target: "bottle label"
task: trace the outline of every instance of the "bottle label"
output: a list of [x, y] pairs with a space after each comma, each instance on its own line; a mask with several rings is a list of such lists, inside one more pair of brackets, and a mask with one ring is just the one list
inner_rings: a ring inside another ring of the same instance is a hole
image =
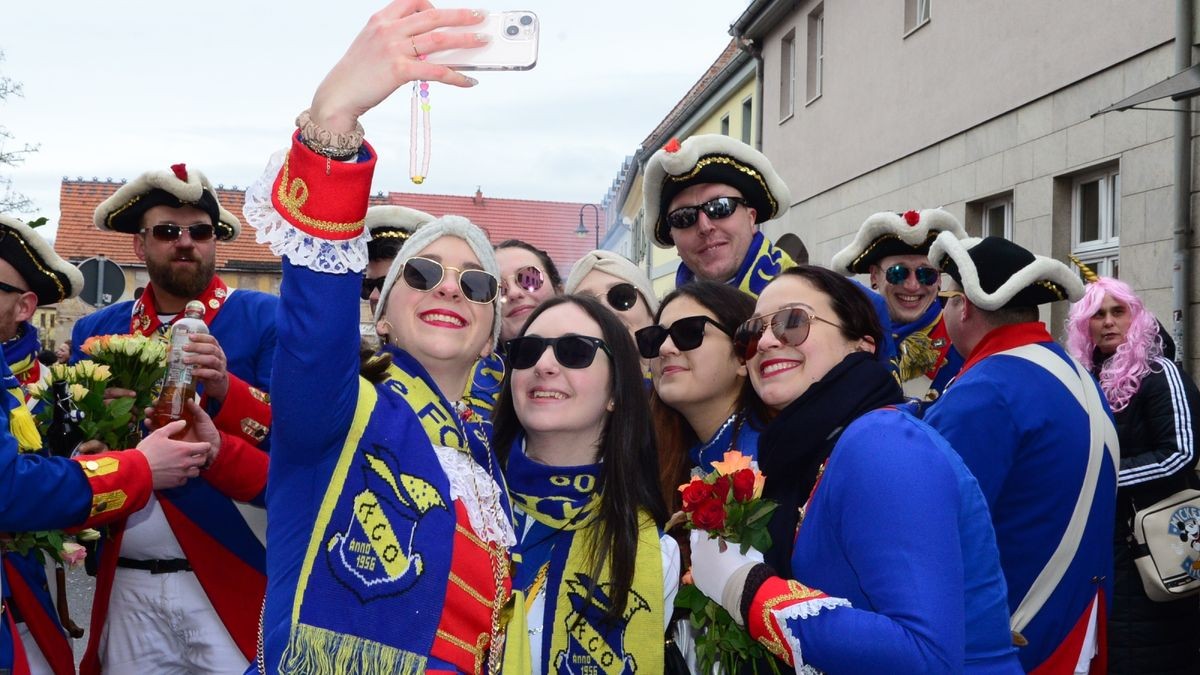
[[177, 325], [172, 329], [171, 338], [171, 350], [166, 381], [170, 383], [174, 383], [185, 387], [191, 383], [193, 365], [184, 363], [183, 359], [188, 354], [182, 349], [190, 342], [189, 337], [192, 331], [181, 325]]

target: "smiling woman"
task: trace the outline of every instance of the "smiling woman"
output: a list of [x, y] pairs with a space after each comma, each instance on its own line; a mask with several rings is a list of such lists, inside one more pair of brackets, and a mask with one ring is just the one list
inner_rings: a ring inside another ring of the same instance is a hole
[[692, 573], [698, 588], [744, 621], [753, 636], [799, 672], [814, 669], [829, 673], [921, 672], [1022, 673], [1010, 640], [1005, 588], [986, 505], [977, 484], [952, 448], [928, 426], [895, 407], [902, 400], [901, 388], [874, 352], [882, 336], [876, 312], [864, 292], [850, 280], [824, 268], [801, 266], [784, 271], [760, 293], [755, 316], [743, 323], [735, 336], [735, 349], [746, 361], [750, 379], [763, 401], [780, 412], [759, 438], [759, 465], [766, 477], [763, 496], [781, 503], [769, 524], [773, 543], [764, 564], [692, 531]]

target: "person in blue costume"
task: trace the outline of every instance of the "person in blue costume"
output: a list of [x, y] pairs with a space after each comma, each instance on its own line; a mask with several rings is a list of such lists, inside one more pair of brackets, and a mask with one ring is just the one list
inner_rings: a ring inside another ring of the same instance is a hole
[[[218, 246], [239, 236], [241, 221], [221, 206], [217, 191], [203, 173], [182, 163], [145, 172], [98, 205], [93, 220], [99, 230], [129, 234], [134, 254], [144, 262], [150, 281], [139, 298], [110, 305], [78, 320], [71, 334], [76, 360], [87, 358], [82, 349], [89, 338], [111, 334], [136, 334], [162, 339], [190, 300], [201, 301], [210, 335], [192, 335], [185, 361], [193, 365], [201, 405], [219, 427], [263, 448], [225, 454], [225, 462], [236, 459], [246, 480], [232, 491], [211, 473], [178, 489], [153, 494], [145, 509], [110, 528], [100, 545], [96, 595], [87, 650], [80, 667], [83, 673], [134, 671], [172, 666], [220, 671], [245, 668], [254, 653], [257, 629], [254, 617], [265, 590], [265, 513], [262, 507], [270, 415], [267, 391], [276, 338], [274, 323], [275, 295], [228, 286], [216, 271]], [[170, 626], [170, 617], [186, 616], [179, 631]], [[167, 583], [169, 593], [155, 593]]]
[[663, 636], [680, 578], [678, 545], [661, 530], [668, 514], [656, 478], [656, 450], [636, 348], [626, 328], [612, 312], [585, 294], [549, 299], [531, 314], [520, 335], [507, 343], [509, 370], [496, 415], [496, 445], [515, 505], [515, 523], [519, 538], [514, 583], [517, 620], [509, 627], [505, 673], [664, 672]]
[[983, 494], [957, 454], [932, 428], [894, 406], [903, 394], [874, 351], [882, 333], [872, 305], [850, 280], [825, 268], [802, 266], [784, 272], [764, 289], [755, 308], [760, 313], [743, 324], [735, 338], [760, 398], [779, 413], [760, 438], [759, 462], [768, 486], [782, 482], [803, 495], [798, 531], [772, 532], [775, 547], [783, 536], [796, 536], [788, 566], [774, 569], [754, 553], [746, 555], [699, 530], [692, 531], [692, 574], [698, 589], [722, 604], [765, 648], [799, 672], [852, 673], [1021, 673], [1008, 628], [1005, 585]]
[[967, 235], [957, 219], [941, 208], [900, 213], [884, 212], [873, 214], [863, 223], [852, 242], [834, 256], [830, 267], [845, 274], [869, 273], [872, 288], [884, 299], [887, 314], [880, 318], [891, 322], [891, 336], [896, 346], [895, 366], [906, 395], [919, 401], [935, 400], [961, 368], [963, 357], [953, 349], [943, 321], [941, 303], [936, 300], [941, 276], [929, 263], [928, 252], [935, 237], [942, 231], [951, 232], [960, 239]]
[[650, 400], [658, 444], [662, 488], [669, 507], [680, 507], [678, 486], [686, 483], [694, 468], [709, 473], [713, 462], [722, 460], [725, 452], [736, 450], [752, 458], [757, 456], [759, 434], [766, 422], [768, 412], [751, 387], [745, 366], [734, 354], [732, 336], [737, 327], [753, 314], [754, 299], [728, 285], [696, 280], [674, 290], [664, 298], [653, 325], [638, 331], [635, 336], [643, 359], [649, 361], [654, 385]]
[[482, 44], [473, 33], [431, 33], [436, 28], [477, 24], [484, 14], [470, 10], [439, 10], [420, 0], [398, 0], [377, 12], [317, 89], [287, 152], [277, 155], [247, 197], [246, 217], [284, 261], [277, 323], [280, 342], [273, 370], [274, 437], [268, 497], [268, 585], [257, 671], [287, 673], [498, 672], [504, 643], [504, 606], [509, 597], [509, 547], [516, 543], [502, 474], [490, 446], [490, 426], [461, 399], [476, 361], [491, 352], [499, 330], [498, 267], [484, 232], [462, 217], [444, 216], [419, 227], [406, 242], [384, 279], [376, 315], [376, 330], [386, 342], [369, 380], [360, 376], [358, 312], [366, 254], [364, 223], [377, 153], [364, 140], [358, 117], [415, 78], [468, 87], [473, 81], [447, 68], [423, 62], [418, 54]]
[[1089, 373], [1056, 344], [1039, 317], [1038, 305], [1080, 298], [1084, 289], [1078, 275], [1062, 262], [1037, 255], [1004, 238], [964, 239], [944, 231], [931, 246], [930, 261], [941, 270], [946, 322], [953, 344], [967, 358], [959, 375], [923, 417], [948, 440], [977, 478], [988, 504], [1008, 586], [1008, 606], [1022, 664], [1029, 672], [1043, 674], [1105, 672], [1105, 619], [1111, 598], [1118, 442], [1108, 405]]

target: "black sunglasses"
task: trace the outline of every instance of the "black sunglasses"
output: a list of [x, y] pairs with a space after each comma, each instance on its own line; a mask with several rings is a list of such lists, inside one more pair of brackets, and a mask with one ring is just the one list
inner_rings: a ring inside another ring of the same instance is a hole
[[446, 270], [457, 271], [460, 289], [467, 300], [479, 304], [488, 304], [495, 300], [498, 290], [498, 282], [495, 276], [481, 269], [461, 269], [444, 265], [435, 260], [421, 257], [408, 258], [404, 264], [402, 275], [405, 282], [412, 289], [423, 292], [429, 292], [435, 289], [443, 280]]
[[[512, 278], [516, 286], [528, 293], [533, 293], [540, 289], [544, 284], [544, 276], [541, 270], [534, 266], [528, 266], [517, 269]], [[509, 286], [507, 280], [501, 282], [501, 295], [503, 299], [506, 299], [509, 293]]]
[[24, 289], [19, 288], [9, 284], [0, 281], [0, 292], [23, 293], [31, 292], [31, 291]]
[[547, 347], [552, 347], [556, 359], [562, 367], [574, 369], [585, 369], [593, 363], [597, 349], [602, 350], [612, 358], [611, 351], [604, 341], [596, 337], [570, 334], [549, 338], [533, 335], [522, 336], [509, 340], [506, 345], [509, 367], [518, 370], [527, 369], [534, 366], [541, 357]]
[[[174, 242], [180, 238], [184, 228], [178, 224], [170, 223], [160, 223], [144, 229], [149, 232], [154, 239], [165, 242]], [[215, 229], [212, 224], [204, 223], [198, 223], [185, 227], [191, 240], [199, 242], [211, 240], [215, 234]]]
[[759, 340], [767, 328], [771, 329], [774, 336], [783, 345], [795, 347], [804, 343], [809, 336], [812, 321], [819, 321], [841, 329], [839, 325], [811, 315], [802, 308], [794, 307], [779, 310], [773, 313], [752, 317], [739, 326], [734, 335], [734, 352], [744, 361], [750, 360], [757, 352]]
[[364, 277], [362, 281], [362, 286], [360, 294], [361, 299], [369, 301], [373, 292], [377, 291], [381, 291], [386, 277], [381, 275], [380, 277]]
[[638, 292], [635, 286], [629, 283], [619, 283], [609, 288], [604, 297], [605, 302], [615, 310], [622, 312], [628, 311], [635, 306], [638, 298]]
[[927, 266], [920, 266], [912, 270], [904, 264], [896, 264], [889, 267], [885, 270], [885, 278], [888, 283], [894, 285], [899, 285], [904, 283], [908, 278], [911, 271], [915, 273], [918, 283], [925, 286], [930, 286], [935, 285], [938, 281], [940, 273], [937, 269]]
[[669, 227], [676, 229], [685, 229], [691, 227], [697, 223], [701, 210], [712, 220], [720, 220], [731, 216], [736, 210], [738, 205], [748, 205], [747, 201], [741, 198], [727, 196], [714, 198], [702, 204], [677, 208], [669, 213], [666, 217], [666, 222]]
[[671, 338], [675, 347], [680, 351], [689, 351], [697, 348], [703, 343], [706, 324], [711, 324], [727, 335], [732, 335], [730, 331], [712, 318], [702, 315], [679, 318], [668, 327], [657, 325], [648, 326], [636, 331], [635, 336], [640, 355], [645, 359], [659, 358], [661, 348], [667, 337]]

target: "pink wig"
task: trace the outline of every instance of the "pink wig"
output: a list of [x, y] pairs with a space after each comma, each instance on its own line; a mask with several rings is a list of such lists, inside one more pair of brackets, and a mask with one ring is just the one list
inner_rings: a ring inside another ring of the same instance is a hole
[[1152, 359], [1162, 355], [1163, 349], [1157, 321], [1128, 284], [1113, 278], [1100, 277], [1097, 281], [1087, 284], [1083, 298], [1072, 305], [1067, 322], [1067, 350], [1091, 372], [1095, 366], [1093, 356], [1096, 346], [1091, 336], [1089, 321], [1100, 308], [1105, 298], [1110, 297], [1127, 308], [1131, 316], [1131, 322], [1123, 343], [1117, 347], [1115, 353], [1104, 362], [1099, 376], [1100, 384], [1113, 411], [1123, 410], [1139, 389], [1143, 378], [1150, 372]]

